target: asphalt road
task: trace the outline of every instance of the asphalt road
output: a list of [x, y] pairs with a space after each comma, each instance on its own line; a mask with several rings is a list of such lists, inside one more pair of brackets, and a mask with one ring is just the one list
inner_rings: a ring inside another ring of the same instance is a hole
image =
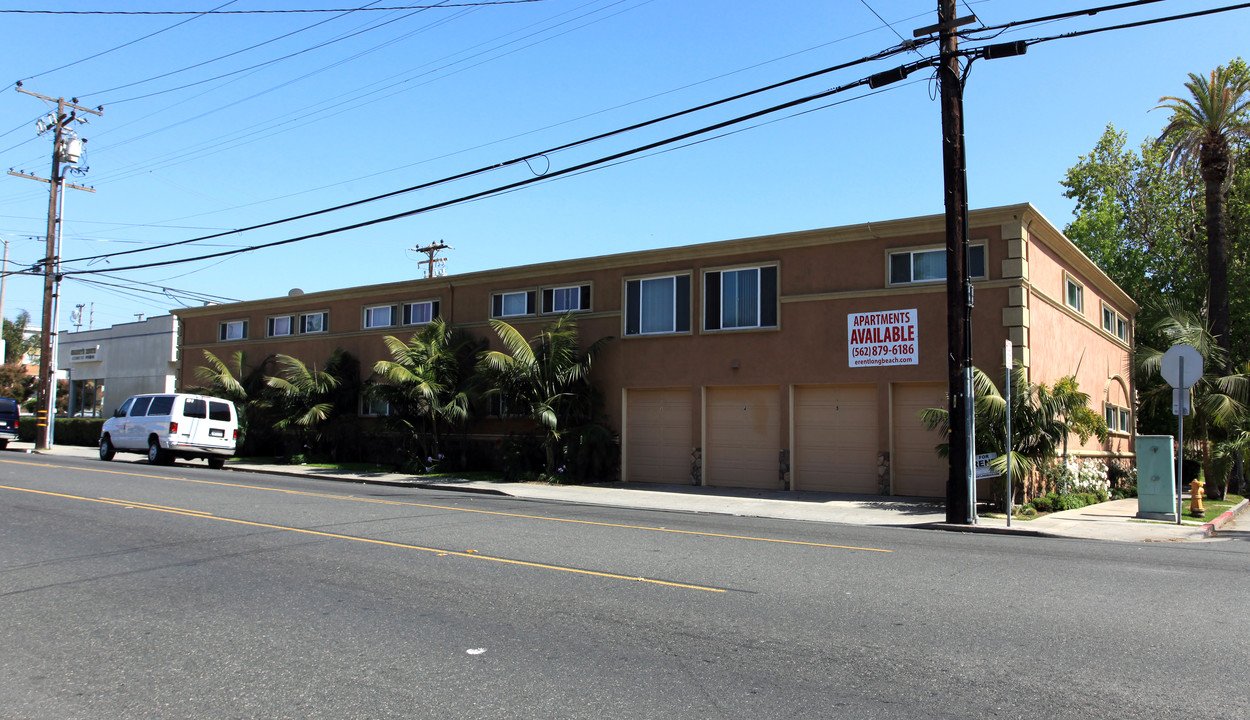
[[0, 452], [0, 718], [972, 718], [1246, 718], [1250, 709], [1243, 682], [1250, 652], [1237, 630], [1244, 619], [1250, 539], [1178, 544], [1122, 544], [853, 526], [578, 506], [492, 496], [391, 488], [128, 462], [101, 463]]

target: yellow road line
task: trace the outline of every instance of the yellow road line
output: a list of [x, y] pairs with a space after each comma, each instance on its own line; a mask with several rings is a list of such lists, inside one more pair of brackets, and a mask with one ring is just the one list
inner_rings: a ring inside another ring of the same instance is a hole
[[208, 512], [153, 504], [135, 501], [100, 497], [98, 500], [143, 508], [143, 509], [166, 510], [189, 514], [211, 516], [214, 514]]
[[[245, 484], [172, 477], [103, 469], [78, 468], [85, 471], [178, 481], [183, 482], [281, 493], [293, 495], [348, 501], [412, 507], [527, 519], [656, 532], [802, 546], [884, 553], [892, 553], [892, 550], [884, 549], [747, 536], [701, 532], [649, 526], [641, 526], [542, 516], [410, 502], [348, 497], [340, 495], [249, 485]], [[5, 460], [0, 462], [43, 467], [63, 467], [58, 465]]]
[[0, 485], [0, 489], [142, 509], [267, 529], [286, 531], [322, 537], [435, 553], [441, 556], [450, 556], [488, 561], [533, 568], [551, 570], [611, 579], [639, 582], [677, 588], [723, 593], [725, 589], [596, 571], [485, 555], [479, 553], [455, 551], [320, 531], [209, 515], [197, 511], [138, 503], [114, 499], [86, 497], [54, 492]]

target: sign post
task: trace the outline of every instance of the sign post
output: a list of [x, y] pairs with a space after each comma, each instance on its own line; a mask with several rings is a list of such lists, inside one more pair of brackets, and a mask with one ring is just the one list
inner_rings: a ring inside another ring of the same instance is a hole
[[1174, 390], [1173, 412], [1178, 416], [1178, 440], [1177, 463], [1175, 483], [1175, 499], [1176, 523], [1181, 525], [1183, 454], [1183, 419], [1190, 411], [1190, 396], [1189, 390], [1203, 374], [1203, 357], [1190, 345], [1173, 345], [1163, 356], [1161, 362], [1161, 374]]

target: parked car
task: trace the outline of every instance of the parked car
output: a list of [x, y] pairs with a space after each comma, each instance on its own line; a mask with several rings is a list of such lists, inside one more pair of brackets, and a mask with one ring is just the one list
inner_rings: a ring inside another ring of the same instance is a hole
[[19, 407], [16, 400], [8, 398], [0, 398], [0, 449], [4, 449], [10, 441], [18, 439], [19, 419]]
[[238, 416], [233, 404], [225, 399], [189, 394], [145, 394], [128, 398], [103, 425], [99, 445], [100, 460], [111, 460], [116, 452], [145, 453], [151, 464], [171, 464], [176, 458], [187, 459], [204, 458], [213, 469], [224, 467], [225, 460], [234, 454], [238, 437]]

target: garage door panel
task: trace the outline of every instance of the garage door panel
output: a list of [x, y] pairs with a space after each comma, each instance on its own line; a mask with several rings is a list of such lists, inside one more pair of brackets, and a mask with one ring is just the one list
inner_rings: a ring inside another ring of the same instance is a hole
[[937, 455], [935, 448], [942, 440], [939, 431], [926, 429], [919, 418], [919, 412], [926, 408], [945, 408], [947, 386], [943, 383], [924, 383], [920, 384], [897, 384], [893, 386], [892, 419], [892, 448], [891, 462], [893, 478], [893, 494], [932, 497], [944, 497], [948, 473], [948, 462]]
[[692, 441], [692, 397], [690, 388], [668, 388], [664, 389], [627, 389], [626, 466], [626, 481], [688, 484], [690, 480], [691, 451], [694, 445]]
[[780, 487], [779, 466], [781, 415], [780, 389], [771, 387], [732, 387], [708, 388], [706, 394], [706, 446], [704, 450], [705, 483], [709, 485], [775, 489]]
[[795, 446], [792, 469], [796, 490], [853, 493], [877, 493], [878, 406], [876, 385], [850, 385], [846, 386], [798, 386], [794, 393], [794, 418]]

